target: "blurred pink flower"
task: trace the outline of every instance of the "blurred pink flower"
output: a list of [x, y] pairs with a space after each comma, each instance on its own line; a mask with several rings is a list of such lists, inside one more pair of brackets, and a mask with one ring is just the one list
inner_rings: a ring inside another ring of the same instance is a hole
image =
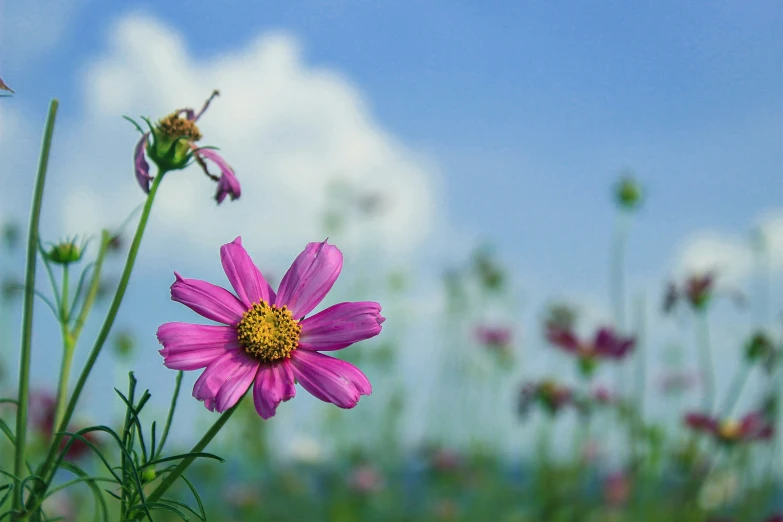
[[546, 335], [549, 342], [562, 350], [582, 358], [601, 358], [620, 359], [626, 356], [633, 348], [635, 344], [635, 338], [621, 336], [609, 327], [600, 328], [596, 333], [592, 341], [584, 341], [579, 339], [573, 331], [553, 324], [548, 324]]
[[630, 494], [631, 486], [630, 480], [624, 472], [618, 471], [607, 476], [604, 482], [604, 494], [605, 502], [611, 506], [619, 506], [626, 503]]
[[348, 481], [349, 487], [355, 491], [365, 494], [375, 493], [383, 487], [383, 478], [377, 470], [372, 465], [364, 464], [354, 468], [351, 473]]
[[739, 420], [731, 419], [720, 419], [700, 413], [687, 413], [684, 420], [687, 426], [694, 430], [708, 433], [715, 437], [718, 441], [729, 444], [743, 442], [770, 440], [774, 433], [774, 426], [767, 421], [761, 413], [751, 412]]
[[[46, 440], [50, 439], [53, 433], [56, 410], [56, 397], [51, 392], [38, 390], [30, 392], [28, 400], [28, 421], [34, 433]], [[76, 438], [71, 445], [65, 457], [68, 460], [75, 461], [88, 454], [92, 450], [85, 442]], [[93, 431], [80, 435], [91, 443], [97, 446], [98, 441]], [[64, 450], [71, 437], [65, 436], [61, 439], [60, 450]], [[81, 426], [69, 426], [67, 431], [74, 433], [81, 429]]]
[[221, 247], [221, 259], [224, 270], [237, 296], [222, 288], [200, 280], [186, 279], [175, 273], [176, 280], [171, 289], [171, 297], [204, 317], [222, 323], [226, 326], [167, 323], [158, 328], [157, 337], [164, 347], [160, 352], [167, 368], [179, 370], [205, 369], [194, 385], [193, 396], [204, 403], [207, 409], [222, 412], [232, 407], [252, 386], [255, 407], [260, 416], [267, 419], [273, 416], [279, 403], [295, 397], [297, 383], [317, 398], [344, 408], [354, 408], [361, 395], [369, 395], [372, 390], [370, 382], [360, 370], [348, 362], [325, 355], [320, 351], [334, 351], [379, 334], [385, 318], [380, 315], [381, 307], [377, 302], [346, 302], [334, 305], [312, 316], [305, 318], [323, 299], [339, 276], [343, 262], [342, 254], [335, 246], [325, 243], [309, 243], [283, 277], [278, 292], [274, 292], [238, 239]]

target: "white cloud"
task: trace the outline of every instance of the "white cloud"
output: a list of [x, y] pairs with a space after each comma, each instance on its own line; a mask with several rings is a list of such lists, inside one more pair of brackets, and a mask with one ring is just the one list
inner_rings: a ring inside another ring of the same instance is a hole
[[694, 234], [680, 248], [674, 270], [680, 275], [705, 270], [714, 269], [720, 272], [721, 279], [737, 282], [751, 275], [754, 268], [754, 256], [760, 247], [768, 259], [771, 269], [776, 272], [783, 271], [783, 209], [776, 209], [761, 214], [757, 221], [757, 225], [750, 234], [740, 235], [717, 231], [705, 231]]
[[84, 69], [84, 117], [68, 134], [64, 166], [68, 177], [58, 182], [65, 195], [62, 234], [118, 223], [143, 200], [132, 174], [131, 151], [137, 136], [119, 117], [123, 114], [161, 116], [183, 106], [199, 107], [215, 86], [222, 92], [199, 123], [206, 144], [219, 146], [242, 182], [243, 195], [238, 201], [213, 204], [214, 184], [195, 167], [167, 175], [153, 210], [153, 222], [158, 224], [145, 239], [145, 248], [166, 247], [166, 259], [215, 254], [216, 247], [238, 235], [250, 236], [257, 249], [297, 251], [308, 241], [323, 238], [321, 220], [327, 206], [327, 186], [339, 180], [358, 194], [380, 193], [384, 212], [371, 219], [363, 219], [339, 237], [340, 246], [350, 248], [360, 235], [372, 237], [390, 253], [405, 256], [430, 235], [436, 221], [438, 206], [434, 169], [374, 121], [360, 90], [338, 71], [314, 67], [305, 62], [295, 36], [281, 32], [262, 35], [240, 50], [201, 60], [191, 57], [181, 36], [158, 21], [140, 16], [127, 16], [111, 30], [110, 47]]

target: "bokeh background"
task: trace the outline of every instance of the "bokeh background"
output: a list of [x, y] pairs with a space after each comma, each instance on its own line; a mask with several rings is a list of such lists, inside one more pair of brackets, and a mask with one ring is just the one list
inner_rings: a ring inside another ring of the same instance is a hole
[[[144, 201], [132, 172], [132, 149], [138, 134], [121, 116], [158, 118], [181, 106], [198, 107], [215, 87], [221, 93], [200, 123], [206, 144], [219, 146], [242, 182], [242, 198], [217, 206], [212, 199], [214, 187], [196, 168], [171, 174], [162, 186], [116, 330], [128, 336], [100, 358], [78, 414], [86, 422], [120, 422], [125, 413], [111, 387], [125, 388], [129, 369], [154, 396], [147, 414], [164, 418], [175, 378], [158, 353], [154, 330], [165, 321], [198, 321], [190, 311], [168, 300], [173, 271], [225, 285], [217, 248], [239, 235], [260, 268], [276, 283], [306, 243], [327, 237], [345, 253], [345, 270], [325, 305], [345, 300], [378, 300], [388, 319], [379, 338], [348, 348], [343, 355], [364, 368], [375, 388], [354, 410], [344, 412], [301, 393], [267, 423], [250, 415], [223, 442], [228, 463], [214, 475], [214, 496], [248, 486], [260, 512], [273, 510], [269, 483], [280, 484], [277, 468], [303, 481], [304, 497], [317, 497], [296, 467], [303, 462], [334, 469], [354, 496], [323, 493], [346, 510], [319, 508], [301, 520], [379, 520], [395, 506], [391, 492], [418, 468], [423, 444], [463, 455], [488, 454], [495, 464], [490, 491], [515, 483], [521, 492], [531, 468], [521, 465], [540, 453], [540, 434], [553, 422], [542, 414], [520, 419], [515, 410], [523, 383], [547, 377], [578, 384], [579, 374], [571, 359], [547, 344], [541, 323], [551, 304], [567, 303], [578, 310], [582, 335], [611, 322], [611, 245], [620, 220], [612, 189], [621, 176], [632, 175], [643, 188], [643, 204], [629, 222], [625, 285], [628, 321], [640, 338], [648, 421], [666, 425], [672, 441], [682, 430], [682, 413], [699, 405], [699, 385], [672, 397], [661, 393], [661, 381], [674, 373], [699, 376], [689, 315], [663, 316], [660, 305], [666, 283], [706, 269], [716, 270], [721, 288], [745, 295], [745, 306], [719, 300], [710, 313], [718, 390], [725, 391], [741, 359], [741, 347], [752, 327], [780, 328], [783, 257], [783, 66], [783, 6], [776, 1], [612, 2], [413, 2], [321, 1], [291, 3], [173, 1], [162, 3], [32, 0], [0, 3], [0, 75], [17, 93], [0, 104], [0, 223], [25, 226], [46, 106], [52, 96], [61, 100], [42, 226], [45, 241], [117, 227]], [[59, 330], [42, 305], [37, 310], [32, 380], [39, 389], [54, 389], [58, 376]], [[186, 373], [171, 440], [186, 449], [215, 418], [188, 395], [198, 371]], [[593, 424], [590, 435], [605, 474], [621, 469], [628, 454], [618, 448], [625, 436], [609, 417]], [[423, 516], [488, 520], [458, 493], [474, 486], [448, 483], [449, 493], [432, 490], [433, 503], [421, 502]], [[3, 386], [13, 390], [20, 307], [9, 296], [2, 318]], [[571, 459], [578, 416], [567, 414], [549, 436], [554, 461]], [[608, 364], [600, 367], [594, 381], [618, 392], [635, 389], [640, 374]], [[350, 487], [356, 466], [368, 464], [380, 477], [370, 490], [387, 492], [384, 505]], [[508, 328], [512, 339], [501, 360], [476, 337], [477, 326]], [[0, 269], [6, 281], [21, 277], [21, 251], [5, 250]], [[483, 259], [503, 274], [499, 289], [486, 290], [476, 272]], [[764, 383], [753, 377], [741, 397], [738, 411], [757, 404]], [[256, 520], [253, 515], [226, 512], [216, 520]], [[503, 514], [527, 521], [525, 508], [517, 506]], [[86, 340], [76, 354], [76, 369], [87, 355]], [[119, 255], [107, 270], [116, 277], [122, 265]], [[242, 456], [256, 446], [256, 462]]]

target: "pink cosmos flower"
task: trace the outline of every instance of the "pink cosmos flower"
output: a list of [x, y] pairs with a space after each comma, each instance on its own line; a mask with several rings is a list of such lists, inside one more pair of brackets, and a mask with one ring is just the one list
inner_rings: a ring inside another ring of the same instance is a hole
[[208, 410], [222, 412], [234, 406], [252, 385], [255, 409], [264, 420], [273, 416], [279, 403], [295, 397], [295, 382], [317, 398], [345, 409], [355, 407], [361, 395], [370, 395], [372, 388], [366, 376], [352, 364], [320, 353], [342, 349], [356, 342], [379, 335], [385, 318], [380, 315], [381, 307], [377, 302], [343, 302], [305, 318], [323, 299], [339, 276], [343, 261], [341, 250], [326, 243], [309, 243], [287, 271], [275, 294], [238, 239], [222, 246], [220, 251], [223, 268], [236, 294], [204, 281], [184, 278], [177, 274], [171, 289], [172, 300], [182, 303], [204, 317], [222, 323], [226, 326], [167, 323], [158, 328], [157, 337], [164, 348], [160, 352], [168, 368], [179, 370], [205, 369], [194, 385], [193, 396], [204, 403]]

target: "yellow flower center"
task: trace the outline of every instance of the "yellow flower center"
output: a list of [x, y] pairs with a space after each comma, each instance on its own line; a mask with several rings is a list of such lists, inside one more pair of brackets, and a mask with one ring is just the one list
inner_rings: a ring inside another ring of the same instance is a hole
[[175, 112], [160, 120], [157, 127], [164, 134], [173, 140], [185, 136], [189, 137], [188, 141], [193, 142], [200, 140], [202, 136], [195, 122], [182, 117]]
[[717, 432], [720, 437], [727, 440], [733, 440], [738, 438], [740, 434], [741, 428], [741, 424], [737, 421], [732, 419], [728, 419], [723, 421], [719, 424]]
[[236, 327], [239, 344], [244, 348], [247, 353], [265, 362], [270, 362], [289, 357], [291, 352], [297, 348], [302, 326], [294, 319], [290, 310], [285, 306], [279, 308], [262, 301], [255, 304], [245, 313]]

